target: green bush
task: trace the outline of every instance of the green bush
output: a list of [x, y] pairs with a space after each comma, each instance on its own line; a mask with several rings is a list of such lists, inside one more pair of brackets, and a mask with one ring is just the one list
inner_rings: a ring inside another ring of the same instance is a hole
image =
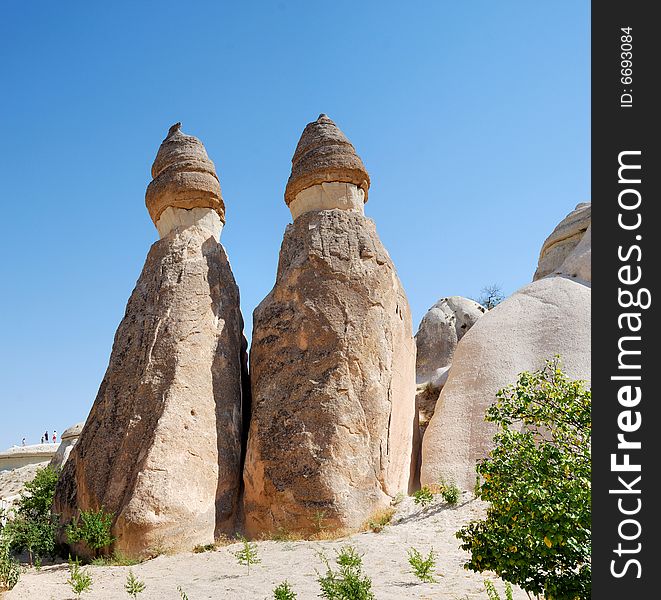
[[13, 557], [11, 553], [10, 540], [0, 537], [0, 590], [4, 589], [11, 590], [19, 580], [21, 572], [19, 563]]
[[430, 551], [426, 558], [415, 548], [408, 549], [408, 561], [412, 568], [413, 572], [420, 581], [427, 583], [435, 583], [436, 581], [433, 576], [436, 565], [435, 554], [433, 548]]
[[56, 544], [57, 520], [51, 513], [55, 488], [60, 472], [49, 466], [37, 470], [34, 478], [25, 484], [15, 508], [11, 517], [2, 531], [3, 538], [9, 541], [10, 552], [19, 553], [24, 551], [28, 553], [28, 559], [31, 566], [36, 559], [40, 563], [40, 558], [47, 556], [54, 557]]
[[291, 588], [288, 582], [284, 581], [274, 589], [273, 594], [274, 600], [296, 600], [297, 597], [295, 592]]
[[362, 556], [358, 554], [355, 548], [351, 546], [344, 546], [338, 553], [336, 561], [339, 568], [334, 572], [325, 556], [321, 557], [326, 567], [326, 572], [323, 576], [318, 574], [318, 580], [321, 590], [321, 596], [327, 600], [374, 600], [374, 595], [371, 590], [372, 584], [371, 579], [362, 573]]
[[425, 486], [418, 490], [413, 494], [415, 504], [420, 504], [423, 508], [432, 503], [434, 499], [434, 495], [432, 491], [429, 487]]
[[110, 546], [116, 540], [111, 534], [111, 529], [113, 517], [113, 513], [106, 513], [102, 507], [97, 511], [92, 510], [86, 511], [81, 511], [66, 527], [66, 536], [69, 543], [75, 543], [82, 542], [90, 549], [95, 557], [99, 555], [100, 551]]
[[76, 594], [77, 598], [80, 598], [82, 593], [91, 591], [92, 578], [87, 569], [81, 569], [79, 561], [71, 561], [71, 558], [69, 562], [70, 566], [70, 578], [66, 581], [71, 587], [73, 592]]
[[488, 409], [486, 419], [500, 427], [494, 439], [494, 450], [476, 467], [481, 478], [479, 496], [490, 504], [485, 519], [470, 523], [457, 533], [462, 548], [472, 554], [465, 567], [477, 572], [494, 571], [504, 580], [518, 585], [530, 593], [556, 599], [585, 600], [591, 597], [591, 456], [591, 394], [581, 381], [571, 381], [563, 373], [557, 356], [538, 372], [520, 374], [516, 384], [498, 392], [496, 403]]
[[442, 497], [448, 504], [452, 505], [456, 505], [459, 499], [461, 493], [459, 488], [453, 482], [448, 484], [442, 483], [440, 492]]

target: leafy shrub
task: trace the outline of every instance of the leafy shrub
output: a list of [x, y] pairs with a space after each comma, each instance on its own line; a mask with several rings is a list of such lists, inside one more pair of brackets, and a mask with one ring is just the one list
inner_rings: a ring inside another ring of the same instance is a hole
[[74, 561], [69, 560], [70, 568], [70, 578], [66, 581], [71, 587], [73, 592], [76, 594], [77, 598], [80, 598], [83, 592], [88, 592], [91, 590], [92, 578], [87, 569], [81, 569], [78, 560]]
[[19, 563], [12, 557], [11, 550], [10, 540], [4, 538], [0, 538], [0, 590], [3, 589], [11, 590], [17, 583], [20, 577], [21, 572]]
[[146, 587], [146, 584], [138, 579], [130, 569], [125, 585], [125, 589], [128, 595], [135, 599], [136, 599], [138, 594], [143, 592]]
[[385, 509], [374, 514], [369, 520], [366, 527], [375, 533], [380, 533], [391, 521], [396, 511], [393, 509]]
[[291, 588], [288, 582], [284, 581], [274, 589], [273, 594], [274, 600], [296, 600], [297, 597], [295, 592]]
[[320, 556], [326, 567], [326, 575], [317, 575], [321, 590], [321, 596], [327, 600], [374, 600], [374, 595], [371, 590], [372, 584], [371, 579], [362, 573], [362, 556], [358, 554], [355, 548], [351, 546], [344, 546], [338, 553], [336, 560], [339, 569], [334, 572], [325, 556]]
[[[493, 583], [489, 580], [485, 580], [484, 584], [489, 600], [501, 600], [500, 596]], [[513, 600], [513, 595], [512, 586], [509, 582], [505, 582], [505, 592], [506, 600]]]
[[425, 486], [418, 490], [413, 494], [415, 504], [420, 505], [424, 508], [425, 507], [433, 502], [434, 496], [432, 491], [429, 487]]
[[452, 505], [456, 505], [459, 499], [461, 493], [459, 488], [457, 487], [455, 483], [451, 482], [450, 484], [442, 483], [441, 486], [440, 493], [442, 497], [448, 504]]
[[490, 503], [485, 519], [468, 524], [457, 533], [462, 548], [472, 555], [465, 567], [477, 572], [492, 570], [504, 580], [522, 587], [527, 592], [552, 598], [589, 599], [591, 594], [591, 468], [590, 455], [591, 433], [591, 394], [580, 381], [571, 381], [563, 373], [557, 356], [538, 372], [520, 374], [516, 384], [498, 392], [496, 403], [488, 409], [486, 419], [499, 425], [493, 451], [476, 467], [482, 478], [480, 497]]
[[102, 507], [97, 511], [81, 511], [66, 527], [66, 535], [69, 543], [75, 543], [82, 542], [92, 551], [94, 556], [98, 556], [99, 552], [108, 547], [116, 540], [111, 534], [111, 529], [113, 517], [113, 513], [106, 513]]
[[216, 542], [211, 544], [201, 545], [196, 545], [193, 549], [193, 553], [202, 553], [206, 552], [215, 551], [217, 548]]
[[9, 541], [10, 551], [15, 553], [27, 551], [30, 564], [44, 556], [54, 557], [55, 552], [57, 525], [57, 519], [51, 515], [51, 509], [56, 485], [60, 472], [49, 466], [37, 470], [34, 478], [25, 484], [16, 506], [13, 510], [13, 518], [9, 519], [3, 530], [3, 538]]
[[408, 549], [408, 561], [412, 568], [413, 572], [420, 581], [427, 583], [435, 583], [436, 581], [433, 576], [434, 571], [436, 567], [435, 553], [432, 547], [426, 558], [415, 548]]
[[261, 561], [258, 557], [257, 544], [249, 542], [246, 538], [242, 538], [242, 548], [238, 551], [233, 553], [240, 565], [247, 566], [249, 575], [251, 565], [260, 563]]

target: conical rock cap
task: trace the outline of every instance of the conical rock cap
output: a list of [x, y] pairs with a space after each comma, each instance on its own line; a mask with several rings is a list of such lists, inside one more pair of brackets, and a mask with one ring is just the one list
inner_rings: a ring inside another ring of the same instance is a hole
[[292, 171], [285, 190], [285, 200], [288, 206], [295, 199], [298, 193], [314, 185], [327, 182], [339, 182], [352, 183], [364, 190], [366, 202], [370, 183], [370, 179], [365, 167], [352, 144], [332, 120], [326, 114], [321, 114], [317, 120], [307, 125], [302, 134], [292, 159]]
[[147, 208], [155, 225], [166, 207], [190, 209], [198, 207], [212, 208], [219, 214], [221, 221], [225, 223], [225, 209], [220, 186], [214, 164], [209, 158], [203, 144], [198, 138], [185, 134], [181, 130], [181, 122], [171, 127], [166, 138], [162, 142], [152, 167], [152, 180], [147, 188], [145, 200]]

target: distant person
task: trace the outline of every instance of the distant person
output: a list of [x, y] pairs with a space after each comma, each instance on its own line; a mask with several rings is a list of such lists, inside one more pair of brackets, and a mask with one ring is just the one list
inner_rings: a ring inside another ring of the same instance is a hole
[[55, 429], [53, 432], [52, 438], [52, 442], [55, 444], [57, 440], [57, 433]]
[[26, 444], [26, 439], [24, 438], [22, 438], [22, 446], [25, 446]]
[[44, 444], [44, 437], [42, 434], [40, 443], [43, 444]]
[[47, 430], [44, 435], [45, 442], [48, 443], [49, 439], [49, 435]]

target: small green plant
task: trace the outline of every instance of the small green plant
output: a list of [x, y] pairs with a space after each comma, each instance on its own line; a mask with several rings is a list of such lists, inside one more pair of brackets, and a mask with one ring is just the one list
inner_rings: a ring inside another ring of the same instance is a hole
[[[489, 580], [485, 580], [484, 584], [489, 600], [501, 600], [500, 596], [493, 583]], [[513, 592], [511, 584], [509, 582], [505, 582], [505, 600], [513, 600]]]
[[391, 505], [394, 506], [398, 506], [405, 498], [406, 497], [404, 493], [400, 491], [395, 495], [391, 501]]
[[316, 511], [311, 519], [313, 524], [314, 528], [316, 534], [321, 534], [326, 528], [325, 522], [326, 512], [324, 511]]
[[95, 557], [99, 556], [100, 551], [109, 546], [116, 540], [111, 534], [111, 529], [113, 517], [113, 513], [106, 513], [102, 507], [97, 511], [92, 510], [86, 511], [82, 511], [67, 525], [65, 530], [68, 542], [71, 543], [83, 542], [91, 549]]
[[196, 553], [202, 553], [206, 552], [215, 551], [217, 548], [216, 542], [211, 544], [201, 545], [197, 545], [193, 548], [193, 552]]
[[474, 487], [473, 493], [475, 498], [480, 498], [481, 488], [481, 481], [480, 476], [478, 472], [476, 472], [475, 482]]
[[454, 482], [449, 483], [442, 482], [440, 492], [442, 497], [448, 504], [452, 505], [456, 505], [460, 496], [461, 492], [460, 490]]
[[249, 542], [246, 538], [241, 538], [242, 544], [242, 548], [236, 552], [234, 552], [234, 555], [237, 559], [240, 565], [247, 566], [249, 575], [251, 565], [260, 563], [261, 561], [258, 557], [257, 548], [257, 544]]
[[188, 596], [182, 588], [181, 586], [178, 586], [177, 589], [180, 595], [180, 599], [183, 600], [189, 600]]
[[339, 568], [335, 572], [331, 567], [326, 556], [320, 555], [326, 567], [325, 575], [318, 574], [318, 580], [321, 590], [321, 596], [327, 600], [374, 600], [374, 595], [372, 591], [372, 580], [362, 572], [362, 557], [353, 546], [343, 546], [337, 554], [336, 563]]
[[274, 600], [296, 600], [297, 596], [287, 581], [284, 581], [273, 590], [273, 596]]
[[135, 600], [138, 594], [143, 592], [145, 590], [146, 584], [138, 579], [130, 569], [126, 580], [125, 587], [126, 592], [130, 596]]
[[432, 491], [429, 487], [425, 486], [418, 490], [413, 494], [415, 504], [420, 505], [424, 508], [433, 502], [434, 496]]
[[67, 581], [79, 600], [82, 593], [90, 591], [92, 583], [92, 578], [87, 569], [81, 569], [78, 560], [74, 561], [69, 560], [70, 568], [70, 577]]
[[380, 533], [391, 521], [396, 511], [393, 509], [387, 509], [378, 512], [374, 514], [367, 524], [367, 528], [376, 533]]
[[0, 590], [4, 589], [11, 590], [17, 583], [20, 577], [21, 572], [19, 563], [12, 557], [10, 540], [0, 536]]
[[432, 547], [426, 558], [415, 548], [408, 549], [408, 561], [411, 566], [413, 572], [420, 581], [427, 583], [435, 583], [436, 581], [433, 576], [434, 571], [436, 567], [436, 555]]

